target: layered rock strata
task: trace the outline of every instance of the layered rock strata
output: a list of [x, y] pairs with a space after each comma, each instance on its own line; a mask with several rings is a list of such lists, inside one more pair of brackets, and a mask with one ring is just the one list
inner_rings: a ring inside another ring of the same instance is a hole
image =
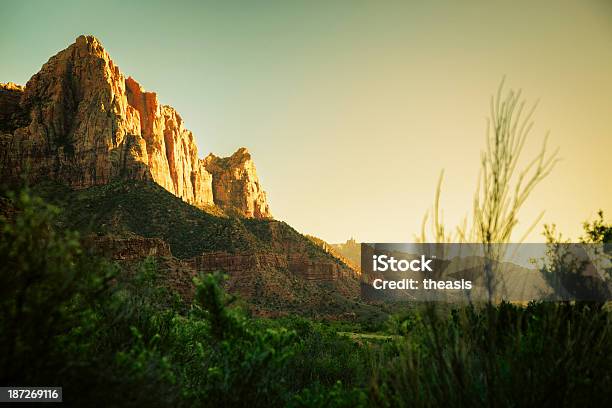
[[32, 181], [47, 178], [65, 183], [74, 188], [84, 188], [107, 183], [118, 178], [152, 180], [187, 202], [203, 208], [215, 205], [227, 212], [245, 217], [270, 217], [266, 196], [262, 190], [250, 155], [243, 147], [229, 158], [223, 159], [211, 155], [205, 160], [199, 159], [193, 133], [186, 129], [182, 118], [174, 108], [160, 104], [155, 93], [146, 91], [131, 76], [126, 79], [97, 39], [91, 36], [80, 36], [76, 42], [54, 56], [30, 79], [24, 88], [10, 83], [0, 85], [0, 174], [4, 180], [19, 179], [25, 175]]
[[214, 176], [212, 184], [214, 201], [223, 208], [233, 208], [239, 216], [259, 218], [272, 218], [265, 193], [261, 187], [254, 163], [250, 154], [246, 148], [240, 148], [231, 157], [221, 158], [211, 154], [204, 159], [205, 168]]

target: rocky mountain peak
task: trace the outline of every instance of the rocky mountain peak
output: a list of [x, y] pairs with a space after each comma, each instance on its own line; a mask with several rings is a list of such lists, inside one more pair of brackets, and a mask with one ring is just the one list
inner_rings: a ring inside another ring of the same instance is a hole
[[[155, 92], [147, 92], [132, 76], [126, 79], [97, 38], [82, 35], [74, 43], [54, 56], [29, 80], [24, 88], [11, 83], [0, 86], [0, 175], [5, 179], [16, 179], [26, 172], [31, 180], [47, 178], [63, 182], [74, 188], [83, 188], [106, 183], [118, 178], [152, 180], [187, 202], [205, 208], [214, 204], [228, 212], [247, 217], [269, 217], [270, 213], [250, 155], [246, 149], [240, 149], [229, 158], [199, 159], [193, 133], [185, 128], [182, 118], [174, 108], [160, 104]], [[216, 165], [224, 164], [224, 172]]]
[[[210, 154], [204, 159], [205, 168], [213, 175], [213, 192], [214, 200], [223, 208], [232, 206], [239, 216], [261, 218], [268, 218], [272, 217], [267, 201], [266, 195], [260, 185], [255, 166], [248, 149], [242, 147], [229, 157], [223, 158]], [[238, 197], [248, 197], [240, 207], [230, 204], [236, 202]]]

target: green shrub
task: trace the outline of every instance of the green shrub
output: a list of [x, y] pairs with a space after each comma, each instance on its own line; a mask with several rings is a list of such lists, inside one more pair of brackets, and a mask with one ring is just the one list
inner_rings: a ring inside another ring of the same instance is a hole
[[[0, 313], [1, 379], [4, 384], [56, 384], [64, 387], [64, 400], [78, 406], [97, 404], [112, 406], [291, 406], [295, 407], [402, 406], [592, 406], [611, 398], [612, 337], [609, 308], [586, 304], [533, 303], [526, 306], [507, 304], [453, 308], [436, 305], [388, 307], [398, 312], [383, 324], [375, 308], [363, 309], [369, 314], [357, 322], [319, 322], [295, 316], [272, 320], [249, 318], [222, 289], [222, 274], [199, 275], [195, 282], [196, 296], [190, 306], [165, 287], [153, 258], [136, 265], [118, 267], [84, 252], [75, 233], [58, 233], [55, 228], [58, 211], [25, 191], [11, 198], [17, 214], [11, 220], [0, 218], [0, 269]], [[359, 335], [363, 329], [377, 330], [378, 335]]]
[[612, 384], [609, 368], [612, 364], [612, 337], [609, 313], [596, 308], [577, 307], [569, 304], [538, 303], [523, 307], [505, 303], [498, 306], [488, 306], [481, 309], [470, 307], [454, 310], [449, 314], [437, 313], [434, 306], [425, 312], [423, 320], [413, 327], [397, 345], [397, 355], [382, 359], [373, 377], [371, 395], [376, 404], [383, 406], [586, 406], [609, 397]]
[[55, 339], [78, 323], [85, 313], [85, 308], [80, 306], [90, 301], [103, 290], [103, 283], [111, 278], [115, 271], [113, 266], [106, 262], [90, 256], [84, 252], [79, 243], [78, 234], [71, 232], [56, 233], [54, 223], [59, 213], [57, 208], [46, 204], [39, 198], [32, 195], [29, 190], [25, 189], [18, 194], [10, 194], [9, 198], [16, 215], [12, 220], [0, 216], [0, 306], [0, 377], [0, 384], [34, 381], [39, 377], [55, 370], [63, 362], [54, 358]]

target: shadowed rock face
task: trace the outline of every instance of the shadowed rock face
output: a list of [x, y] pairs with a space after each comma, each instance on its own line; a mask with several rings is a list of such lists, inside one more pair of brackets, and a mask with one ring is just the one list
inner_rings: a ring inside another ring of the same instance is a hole
[[24, 92], [24, 87], [23, 87], [10, 82], [5, 84], [0, 83], [0, 133], [5, 132], [11, 132], [19, 127], [27, 124], [27, 118], [20, 106], [20, 101]]
[[155, 93], [146, 91], [131, 77], [126, 79], [97, 39], [91, 36], [80, 36], [76, 42], [54, 56], [28, 82], [24, 88], [11, 84], [0, 84], [0, 175], [5, 179], [15, 179], [26, 173], [31, 181], [47, 178], [63, 182], [74, 188], [83, 188], [107, 183], [118, 178], [152, 180], [187, 202], [200, 207], [216, 205], [226, 211], [246, 217], [269, 217], [265, 194], [261, 189], [249, 154], [247, 160], [230, 160], [228, 164], [237, 166], [220, 173], [213, 167], [220, 180], [216, 180], [204, 161], [199, 159], [193, 134], [184, 127], [182, 118], [172, 107], [160, 104]]

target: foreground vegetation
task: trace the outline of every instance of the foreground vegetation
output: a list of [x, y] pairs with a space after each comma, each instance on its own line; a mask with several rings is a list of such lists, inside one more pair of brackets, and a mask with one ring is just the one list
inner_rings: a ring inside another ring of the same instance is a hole
[[232, 305], [233, 298], [221, 290], [222, 274], [204, 275], [195, 280], [196, 297], [189, 306], [176, 295], [159, 285], [154, 260], [146, 260], [135, 270], [121, 270], [115, 264], [93, 257], [80, 247], [77, 234], [55, 230], [58, 210], [25, 192], [12, 198], [18, 211], [9, 221], [3, 217], [1, 223], [0, 255], [4, 261], [0, 265], [0, 383], [20, 385], [46, 384], [64, 386], [64, 400], [78, 405], [145, 406], [443, 406], [590, 406], [603, 404], [612, 394], [612, 347], [611, 312], [603, 305], [535, 303], [526, 306], [506, 305], [442, 309], [429, 304], [391, 315], [385, 325], [368, 328], [378, 333], [366, 333], [359, 323], [319, 322], [297, 317], [272, 320], [249, 318], [247, 313]]

